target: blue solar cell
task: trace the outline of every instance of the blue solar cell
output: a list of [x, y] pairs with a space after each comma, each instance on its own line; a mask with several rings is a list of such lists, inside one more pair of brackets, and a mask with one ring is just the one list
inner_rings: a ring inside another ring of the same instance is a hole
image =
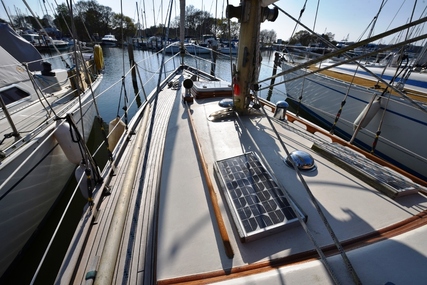
[[[247, 153], [215, 162], [215, 174], [223, 194], [226, 199], [228, 207], [233, 217], [241, 239], [245, 241], [258, 238], [269, 232], [276, 232], [277, 229], [284, 228], [298, 222], [297, 215], [284, 194], [284, 190], [279, 187], [274, 178], [266, 169], [254, 152]], [[306, 218], [297, 207], [296, 209], [305, 220]]]

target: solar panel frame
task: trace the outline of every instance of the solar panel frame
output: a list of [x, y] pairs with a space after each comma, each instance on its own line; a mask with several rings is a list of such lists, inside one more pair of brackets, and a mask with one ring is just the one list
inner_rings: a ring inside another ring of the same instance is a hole
[[[216, 161], [214, 164], [214, 172], [222, 194], [225, 199], [228, 209], [232, 217], [241, 241], [246, 242], [258, 239], [296, 225], [299, 224], [298, 217], [293, 209], [294, 207], [305, 222], [308, 218], [297, 206], [293, 201], [288, 201], [281, 186], [277, 182], [275, 178], [267, 169], [263, 164], [255, 152], [248, 152], [243, 154]], [[289, 204], [293, 203], [293, 208]]]

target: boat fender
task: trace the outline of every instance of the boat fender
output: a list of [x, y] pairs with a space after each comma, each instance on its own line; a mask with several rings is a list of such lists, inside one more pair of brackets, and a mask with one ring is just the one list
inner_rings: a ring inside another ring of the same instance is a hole
[[[54, 135], [55, 138], [58, 142], [61, 148], [70, 162], [76, 165], [79, 165], [81, 158], [82, 158], [79, 145], [77, 142], [74, 142], [72, 136], [77, 139], [78, 135], [75, 133], [75, 129], [71, 129], [70, 123], [66, 122], [57, 121], [57, 126]], [[71, 137], [70, 129], [73, 134]]]
[[362, 128], [366, 127], [373, 118], [377, 113], [381, 107], [380, 100], [375, 100], [372, 104], [370, 108], [369, 109], [369, 105], [366, 106], [355, 120], [353, 124], [354, 131], [357, 128], [360, 123], [360, 127]]
[[104, 67], [104, 62], [102, 49], [100, 45], [96, 44], [95, 46], [94, 44], [94, 60], [96, 67], [98, 71], [103, 69]]
[[109, 124], [109, 130], [111, 130], [111, 131], [108, 138], [109, 149], [112, 150], [114, 149], [123, 133], [125, 132], [126, 126], [124, 122], [119, 117], [114, 118]]
[[[75, 172], [75, 177], [78, 183], [81, 179], [79, 186], [82, 196], [86, 199], [90, 201], [92, 200], [92, 195], [95, 183], [90, 166], [88, 168], [87, 165], [82, 161], [76, 169]], [[83, 178], [81, 177], [84, 176]]]

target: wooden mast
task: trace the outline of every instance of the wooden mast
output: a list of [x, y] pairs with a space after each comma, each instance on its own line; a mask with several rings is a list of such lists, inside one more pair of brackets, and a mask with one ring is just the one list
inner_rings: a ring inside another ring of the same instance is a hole
[[240, 6], [236, 7], [228, 4], [227, 11], [227, 18], [237, 17], [241, 25], [240, 29], [237, 62], [237, 66], [233, 73], [233, 105], [236, 112], [242, 114], [246, 114], [251, 98], [251, 89], [253, 89], [253, 83], [257, 81], [260, 60], [259, 45], [259, 41], [260, 25], [263, 20], [267, 19], [273, 21], [277, 18], [278, 10], [271, 10], [267, 7], [262, 7], [276, 1], [245, 0], [241, 0]]

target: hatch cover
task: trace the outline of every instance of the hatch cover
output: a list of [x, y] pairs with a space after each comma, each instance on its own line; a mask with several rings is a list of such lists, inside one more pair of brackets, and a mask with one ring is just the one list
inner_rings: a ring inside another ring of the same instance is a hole
[[[224, 196], [242, 242], [251, 241], [295, 225], [299, 223], [296, 215], [288, 200], [284, 194], [284, 190], [279, 186], [274, 178], [267, 170], [254, 152], [249, 152], [244, 154], [215, 162], [214, 166], [216, 179]], [[305, 222], [307, 218], [298, 208], [295, 203], [291, 202]]]
[[231, 84], [227, 82], [223, 81], [194, 81], [194, 85], [192, 87], [191, 91], [193, 95], [194, 95], [196, 99], [201, 99], [217, 97], [231, 97], [232, 93]]

